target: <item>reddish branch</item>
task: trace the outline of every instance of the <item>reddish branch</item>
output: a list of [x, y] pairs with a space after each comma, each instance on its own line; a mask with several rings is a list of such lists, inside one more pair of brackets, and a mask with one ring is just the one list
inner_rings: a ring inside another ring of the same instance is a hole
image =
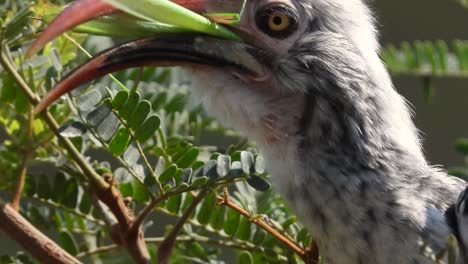
[[224, 190], [224, 197], [220, 196], [217, 196], [218, 204], [222, 204], [234, 210], [239, 213], [251, 222], [255, 224], [264, 230], [271, 235], [276, 239], [286, 245], [290, 249], [303, 259], [305, 263], [310, 264], [314, 264], [318, 263], [318, 249], [315, 243], [313, 241], [311, 247], [305, 250], [301, 248], [292, 241], [287, 238], [280, 233], [265, 222], [258, 218], [254, 218], [251, 214], [234, 203], [229, 199], [229, 193], [226, 187]]
[[31, 224], [9, 205], [0, 200], [0, 229], [4, 231], [10, 238], [14, 240], [26, 250], [31, 255], [42, 263], [58, 264], [61, 263], [82, 263], [75, 258], [42, 233]]

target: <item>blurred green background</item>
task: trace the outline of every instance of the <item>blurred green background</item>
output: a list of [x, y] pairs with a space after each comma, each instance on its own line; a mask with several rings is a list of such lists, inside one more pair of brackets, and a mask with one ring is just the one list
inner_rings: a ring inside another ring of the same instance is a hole
[[[435, 95], [431, 102], [427, 102], [424, 95], [422, 82], [420, 78], [408, 76], [395, 76], [393, 80], [396, 88], [410, 103], [415, 113], [414, 120], [421, 133], [425, 153], [431, 163], [437, 165], [441, 165], [445, 168], [463, 164], [465, 158], [455, 151], [454, 142], [461, 137], [468, 137], [468, 122], [464, 122], [468, 114], [468, 84], [466, 80], [451, 78], [435, 78]], [[413, 0], [409, 1], [403, 0], [376, 0], [370, 2], [376, 12], [381, 36], [381, 42], [384, 46], [389, 43], [399, 43], [404, 40], [410, 41], [419, 40], [436, 40], [440, 39], [450, 41], [457, 38], [468, 39], [468, 11], [452, 0]]]

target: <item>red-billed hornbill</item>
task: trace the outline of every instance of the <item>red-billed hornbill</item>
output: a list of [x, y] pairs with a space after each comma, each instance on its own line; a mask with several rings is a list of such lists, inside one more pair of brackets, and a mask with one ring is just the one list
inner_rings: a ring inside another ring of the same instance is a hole
[[[466, 184], [429, 165], [423, 155], [418, 134], [404, 100], [394, 89], [388, 74], [378, 55], [379, 49], [372, 14], [362, 0], [249, 0], [246, 5], [240, 24], [232, 29], [241, 37], [242, 41], [229, 41], [203, 35], [177, 35], [138, 40], [108, 50], [83, 65], [61, 81], [38, 108], [43, 109], [63, 94], [83, 83], [117, 70], [139, 66], [182, 66], [191, 74], [194, 96], [202, 99], [209, 113], [240, 131], [257, 143], [266, 161], [275, 186], [316, 239], [325, 263], [432, 263], [420, 253], [421, 245], [426, 245], [436, 252], [444, 248], [449, 233], [456, 234], [464, 256], [464, 240], [468, 210], [465, 204], [465, 194], [457, 201]], [[217, 11], [232, 7], [233, 1], [200, 0], [184, 1], [174, 1], [199, 13]], [[82, 13], [77, 8], [67, 11], [71, 21], [82, 21], [115, 11], [96, 0], [95, 8]], [[47, 39], [60, 33], [72, 25], [59, 25], [55, 24], [46, 31]], [[81, 5], [92, 4], [90, 0], [81, 0]]]

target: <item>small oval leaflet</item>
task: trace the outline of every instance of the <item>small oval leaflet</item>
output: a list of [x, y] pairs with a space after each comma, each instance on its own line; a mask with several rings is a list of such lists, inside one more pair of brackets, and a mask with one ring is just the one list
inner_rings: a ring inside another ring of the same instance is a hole
[[69, 253], [73, 255], [76, 255], [78, 252], [78, 247], [76, 242], [72, 234], [67, 230], [65, 231], [61, 231], [59, 234], [59, 242], [62, 247]]
[[141, 127], [136, 130], [135, 135], [136, 139], [142, 143], [149, 139], [156, 132], [160, 125], [160, 120], [159, 116], [155, 115], [151, 115], [143, 124]]
[[118, 118], [115, 114], [111, 112], [103, 121], [98, 127], [97, 130], [98, 135], [105, 141], [109, 141], [113, 136], [116, 132], [120, 125], [120, 122]]
[[213, 160], [210, 160], [206, 162], [203, 167], [203, 176], [206, 176], [212, 179], [215, 179], [219, 177], [219, 176], [217, 173], [217, 161]]
[[118, 92], [113, 99], [111, 104], [113, 109], [118, 110], [123, 106], [128, 99], [129, 97], [129, 92], [127, 91], [122, 90]]
[[246, 251], [242, 251], [239, 255], [239, 263], [246, 264], [250, 264], [254, 263], [253, 260], [253, 258], [250, 252]]
[[86, 127], [83, 123], [79, 122], [71, 122], [73, 123], [66, 124], [60, 127], [59, 130], [60, 135], [67, 138], [74, 138], [79, 137], [86, 133], [87, 132], [87, 128]]
[[177, 170], [177, 166], [175, 164], [171, 164], [159, 177], [159, 181], [163, 184], [164, 184], [174, 177]]
[[90, 90], [90, 91], [83, 95], [78, 98], [77, 103], [78, 106], [81, 111], [88, 111], [92, 109], [100, 102], [102, 98], [102, 94], [97, 90]]
[[271, 188], [271, 184], [262, 178], [256, 175], [252, 175], [247, 178], [247, 182], [250, 186], [259, 191], [263, 192], [268, 190]]
[[213, 213], [213, 209], [216, 205], [216, 195], [212, 192], [210, 192], [204, 199], [201, 204], [197, 214], [197, 219], [199, 223], [203, 225], [207, 225], [209, 222]]
[[195, 147], [193, 147], [191, 148], [183, 154], [183, 156], [177, 160], [176, 165], [177, 163], [178, 167], [184, 168], [190, 166], [197, 158], [199, 154], [199, 148]]
[[234, 177], [241, 176], [244, 174], [242, 169], [242, 165], [241, 162], [237, 161], [233, 161], [231, 165], [231, 169], [229, 174]]
[[219, 176], [223, 177], [227, 176], [230, 170], [231, 161], [231, 157], [227, 155], [219, 155], [217, 159], [217, 172]]
[[265, 171], [265, 162], [263, 157], [261, 156], [257, 156], [255, 162], [255, 172], [259, 174], [263, 174]]
[[241, 159], [242, 169], [245, 174], [249, 174], [254, 172], [254, 159], [252, 153], [246, 151], [242, 151], [241, 154]]
[[194, 180], [192, 184], [193, 187], [199, 187], [205, 185], [208, 181], [208, 177], [204, 176], [200, 177], [199, 177]]
[[191, 182], [192, 175], [193, 169], [191, 168], [187, 168], [185, 169], [184, 169], [180, 177], [181, 182], [183, 183], [187, 183], [187, 184]]
[[129, 94], [129, 98], [121, 108], [119, 111], [119, 114], [123, 119], [127, 120], [133, 112], [135, 109], [140, 100], [140, 96], [141, 97], [139, 92], [133, 92]]
[[109, 144], [109, 149], [113, 155], [118, 156], [122, 155], [125, 151], [129, 143], [130, 139], [129, 131], [125, 128], [121, 127], [118, 131]]
[[107, 105], [103, 104], [88, 114], [86, 120], [87, 118], [87, 121], [91, 126], [96, 127], [102, 123], [106, 118], [106, 117], [110, 115], [111, 111], [111, 110]]
[[147, 117], [151, 110], [151, 105], [149, 101], [145, 100], [144, 100], [139, 103], [129, 119], [128, 120], [128, 126], [134, 130], [141, 126]]

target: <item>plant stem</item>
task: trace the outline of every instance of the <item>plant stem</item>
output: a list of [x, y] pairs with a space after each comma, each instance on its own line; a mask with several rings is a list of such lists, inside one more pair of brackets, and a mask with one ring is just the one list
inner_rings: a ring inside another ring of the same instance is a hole
[[292, 241], [285, 237], [266, 223], [262, 220], [258, 218], [252, 218], [251, 214], [234, 203], [230, 201], [228, 192], [227, 188], [224, 188], [224, 197], [220, 196], [217, 196], [217, 199], [220, 205], [224, 205], [234, 210], [239, 213], [253, 223], [264, 230], [271, 235], [276, 239], [284, 244], [299, 256], [305, 261], [305, 251], [297, 245]]
[[209, 187], [206, 187], [200, 191], [196, 197], [195, 197], [190, 205], [168, 235], [161, 244], [158, 249], [158, 263], [165, 264], [169, 263], [169, 258], [171, 255], [177, 237], [184, 224], [185, 224], [190, 216], [195, 210], [197, 206], [210, 191]]
[[[215, 246], [235, 249], [252, 251], [256, 251], [263, 252], [263, 248], [258, 247], [246, 244], [235, 243], [230, 240], [224, 239], [221, 240], [197, 235], [193, 235], [189, 236], [178, 236], [175, 241], [178, 243], [182, 243], [195, 242], [213, 245]], [[76, 257], [80, 259], [89, 256], [97, 254], [106, 253], [120, 248], [120, 246], [116, 244], [112, 244], [110, 245], [102, 246], [89, 251], [80, 253]], [[151, 238], [146, 238], [144, 243], [159, 245], [165, 241], [165, 237], [155, 237]]]
[[6, 204], [1, 200], [0, 201], [0, 225], [0, 229], [4, 231], [10, 238], [14, 240], [26, 250], [30, 254], [42, 263], [60, 264], [67, 263], [82, 263], [75, 258], [42, 233], [10, 206]]
[[14, 210], [19, 211], [22, 194], [27, 174], [28, 167], [29, 161], [32, 155], [33, 149], [33, 135], [34, 117], [34, 113], [33, 109], [30, 105], [29, 108], [28, 117], [27, 121], [26, 128], [23, 145], [25, 146], [24, 154], [20, 165], [19, 170], [17, 182], [12, 198], [11, 206]]

